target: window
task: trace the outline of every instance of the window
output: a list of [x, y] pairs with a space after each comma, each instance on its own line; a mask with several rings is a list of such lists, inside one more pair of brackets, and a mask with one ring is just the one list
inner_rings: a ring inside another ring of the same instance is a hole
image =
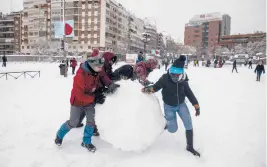
[[83, 49], [83, 46], [80, 46], [80, 49]]
[[73, 49], [76, 49], [76, 46], [73, 46]]
[[22, 46], [22, 49], [24, 49], [24, 46]]
[[29, 49], [29, 46], [27, 46], [27, 49]]
[[91, 46], [88, 46], [88, 49], [91, 49]]

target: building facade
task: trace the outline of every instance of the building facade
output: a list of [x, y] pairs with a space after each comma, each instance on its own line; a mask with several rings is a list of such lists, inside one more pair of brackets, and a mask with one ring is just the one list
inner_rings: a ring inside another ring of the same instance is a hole
[[0, 15], [0, 55], [8, 54], [12, 54], [20, 52], [21, 25], [21, 12], [12, 12], [12, 13], [5, 15], [4, 16], [1, 12]]
[[158, 45], [158, 40], [157, 42], [158, 36], [157, 30], [156, 26], [151, 24], [147, 22], [145, 22], [144, 31], [150, 35], [149, 40], [146, 47], [146, 53], [150, 53], [152, 49], [153, 50], [156, 50]]
[[50, 25], [51, 27], [50, 18], [50, 1], [48, 0], [24, 0], [23, 5], [24, 9], [23, 10], [22, 18], [21, 37], [21, 52], [24, 53], [28, 54], [32, 54], [34, 50], [38, 47], [38, 42], [42, 41], [46, 41], [50, 39]]
[[230, 35], [231, 27], [231, 17], [228, 15], [222, 15], [219, 13], [209, 13], [211, 14], [206, 14], [198, 15], [194, 16], [185, 26], [184, 39], [184, 44], [187, 45], [194, 46], [198, 48], [201, 48], [202, 52], [201, 54], [206, 54], [219, 44], [219, 40], [222, 35]]
[[236, 46], [235, 45], [241, 44], [242, 46], [246, 47], [249, 42], [261, 41], [266, 39], [266, 33], [256, 33], [252, 34], [244, 34], [232, 35], [222, 36], [221, 35], [219, 44], [223, 47], [226, 47], [231, 50], [232, 49]]

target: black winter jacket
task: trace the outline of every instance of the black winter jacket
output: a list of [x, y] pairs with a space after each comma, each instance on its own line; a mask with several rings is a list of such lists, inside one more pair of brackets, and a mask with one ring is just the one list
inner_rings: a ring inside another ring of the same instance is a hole
[[113, 76], [114, 76], [113, 80], [118, 81], [116, 80], [120, 80], [120, 77], [123, 76], [127, 78], [128, 79], [132, 78], [133, 76], [133, 66], [131, 65], [125, 64], [127, 65], [124, 65], [114, 71]]
[[184, 80], [177, 83], [173, 82], [171, 78], [170, 77], [169, 73], [162, 75], [162, 77], [154, 84], [153, 88], [155, 92], [160, 91], [158, 90], [162, 89], [162, 95], [164, 103], [171, 106], [176, 106], [184, 102], [186, 97], [188, 98], [192, 105], [198, 104], [198, 102], [190, 87], [188, 83], [189, 80], [187, 76], [186, 76]]
[[264, 72], [265, 74], [265, 70], [264, 65], [260, 65], [258, 64], [255, 69], [255, 72]]

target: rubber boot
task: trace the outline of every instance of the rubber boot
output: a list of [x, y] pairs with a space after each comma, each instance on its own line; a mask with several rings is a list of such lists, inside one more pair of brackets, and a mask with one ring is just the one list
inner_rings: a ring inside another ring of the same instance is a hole
[[200, 154], [194, 149], [193, 144], [193, 129], [191, 130], [186, 130], [186, 134], [187, 144], [186, 150], [192, 153], [193, 155], [201, 157], [200, 156]]

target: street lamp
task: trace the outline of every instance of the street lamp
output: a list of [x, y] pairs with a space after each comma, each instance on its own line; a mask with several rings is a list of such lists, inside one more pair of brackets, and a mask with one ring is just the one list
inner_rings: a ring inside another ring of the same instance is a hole
[[142, 33], [143, 39], [142, 40], [144, 43], [144, 53], [146, 53], [146, 46], [148, 42], [149, 40], [150, 42], [149, 36], [150, 38], [150, 34], [146, 32], [144, 33]]

